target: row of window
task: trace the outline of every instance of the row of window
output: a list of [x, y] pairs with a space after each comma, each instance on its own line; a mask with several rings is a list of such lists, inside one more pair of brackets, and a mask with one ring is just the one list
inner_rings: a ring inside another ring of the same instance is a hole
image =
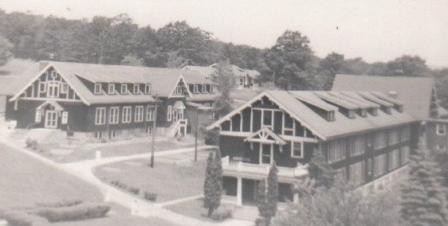
[[[123, 106], [121, 113], [121, 122], [125, 124], [132, 122], [132, 116], [134, 116], [134, 122], [153, 121], [154, 119], [155, 109], [153, 105], [146, 105], [146, 113], [143, 105], [139, 105], [134, 107], [134, 114], [132, 114], [133, 106]], [[95, 111], [95, 125], [102, 125], [106, 124], [107, 114], [107, 107], [97, 107]], [[118, 124], [120, 121], [120, 107], [117, 106], [109, 107], [108, 124]]]
[[68, 94], [68, 89], [69, 91], [68, 85], [67, 83], [60, 81], [46, 81], [48, 82], [39, 81], [39, 93], [45, 93], [48, 95], [46, 96], [51, 98], [51, 97], [55, 98], [59, 97], [59, 94]]
[[[139, 95], [143, 94], [147, 95], [151, 94], [151, 84], [147, 83], [148, 84], [144, 84], [144, 89], [142, 92], [141, 88], [141, 84], [132, 84], [132, 93], [134, 95]], [[115, 83], [108, 83], [107, 86], [107, 94], [110, 95], [114, 95], [118, 94]], [[119, 94], [123, 95], [127, 95], [132, 94], [129, 90], [129, 84], [120, 84], [120, 90]], [[103, 84], [101, 83], [95, 83], [94, 86], [94, 94], [96, 95], [100, 95], [104, 93], [103, 88]]]
[[213, 93], [214, 91], [214, 87], [210, 84], [190, 84], [189, 86], [190, 92], [194, 94], [205, 93]]

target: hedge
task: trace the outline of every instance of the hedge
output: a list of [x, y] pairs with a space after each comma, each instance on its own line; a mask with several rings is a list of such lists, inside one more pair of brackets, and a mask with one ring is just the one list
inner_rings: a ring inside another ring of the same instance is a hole
[[47, 219], [50, 222], [70, 221], [74, 221], [95, 218], [99, 218], [103, 217], [110, 211], [110, 207], [106, 205], [98, 204], [82, 204], [68, 207], [56, 208], [49, 208], [38, 210], [36, 214]]
[[1, 214], [1, 218], [3, 218], [7, 221], [9, 226], [33, 226], [48, 225], [48, 221], [44, 218], [24, 212], [16, 211], [7, 211]]

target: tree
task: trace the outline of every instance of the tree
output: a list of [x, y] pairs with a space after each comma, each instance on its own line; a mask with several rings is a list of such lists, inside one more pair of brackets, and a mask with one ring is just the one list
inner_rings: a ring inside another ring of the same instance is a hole
[[387, 65], [390, 75], [394, 75], [415, 76], [424, 76], [429, 75], [429, 69], [426, 64], [425, 60], [418, 56], [417, 56], [404, 55], [398, 58], [397, 58], [392, 61], [388, 62]]
[[143, 66], [144, 64], [143, 59], [136, 57], [138, 56], [132, 55], [126, 55], [121, 62], [122, 65], [137, 66]]
[[215, 152], [210, 152], [207, 161], [206, 173], [205, 177], [204, 188], [204, 207], [208, 209], [207, 217], [210, 217], [216, 209], [220, 206], [221, 202], [222, 188], [222, 169], [219, 149]]
[[263, 219], [265, 226], [269, 226], [272, 218], [276, 215], [277, 210], [278, 196], [278, 170], [276, 166], [275, 161], [270, 168], [269, 173], [267, 179], [259, 182], [258, 193], [257, 198], [259, 214]]
[[433, 161], [426, 156], [420, 141], [420, 143], [417, 152], [412, 154], [409, 169], [409, 176], [407, 182], [403, 184], [401, 191], [401, 216], [406, 225], [415, 226], [440, 226], [448, 224], [448, 218], [446, 207], [446, 190], [444, 190], [441, 184], [443, 180], [440, 177], [440, 170], [434, 161]]
[[265, 55], [266, 63], [271, 70], [274, 83], [284, 89], [310, 89], [312, 84], [313, 76], [313, 64], [312, 64], [314, 55], [309, 45], [310, 42], [308, 38], [297, 31], [291, 31], [287, 30], [278, 38], [275, 45], [268, 50]]
[[219, 92], [219, 94], [216, 98], [214, 102], [214, 110], [218, 117], [224, 115], [228, 113], [232, 110], [233, 102], [231, 97], [231, 93], [235, 88], [236, 84], [235, 77], [232, 71], [231, 66], [228, 61], [220, 61], [216, 66], [216, 73], [213, 74], [212, 79], [216, 85]]
[[0, 66], [5, 64], [11, 59], [12, 55], [11, 50], [12, 52], [13, 46], [7, 39], [6, 39], [0, 36]]
[[319, 74], [320, 76], [324, 76], [325, 79], [324, 79], [322, 88], [327, 90], [331, 88], [333, 80], [334, 80], [336, 74], [341, 72], [340, 71], [344, 64], [344, 55], [339, 54], [334, 52], [333, 52], [329, 54], [323, 59], [319, 61]]
[[323, 187], [328, 189], [329, 188], [333, 186], [335, 182], [336, 172], [330, 164], [326, 161], [325, 162], [325, 158], [322, 153], [323, 152], [318, 151], [313, 153], [315, 154], [314, 155], [311, 160], [309, 164], [308, 171], [309, 171], [310, 179], [314, 180], [314, 187], [317, 188], [324, 186]]

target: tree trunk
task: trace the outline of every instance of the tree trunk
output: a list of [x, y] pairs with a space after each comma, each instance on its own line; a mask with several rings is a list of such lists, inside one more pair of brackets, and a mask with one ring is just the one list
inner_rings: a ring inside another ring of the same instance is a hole
[[208, 211], [207, 216], [210, 218], [214, 210], [214, 209], [210, 207], [209, 209], [208, 207]]

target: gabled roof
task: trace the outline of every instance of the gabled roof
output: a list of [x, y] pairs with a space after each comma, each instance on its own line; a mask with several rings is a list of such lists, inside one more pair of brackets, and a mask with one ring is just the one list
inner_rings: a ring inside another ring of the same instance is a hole
[[[378, 111], [377, 115], [371, 115], [370, 113], [365, 117], [358, 116], [354, 118], [350, 118], [338, 111], [334, 111], [335, 120], [330, 121], [320, 115], [303, 102], [316, 102], [310, 104], [317, 106], [324, 100], [328, 100], [329, 92], [323, 92], [304, 91], [300, 92], [276, 91], [267, 91], [258, 95], [209, 126], [207, 129], [213, 129], [250, 106], [255, 102], [265, 97], [272, 101], [293, 118], [303, 125], [319, 138], [324, 140], [333, 139], [340, 136], [388, 127], [396, 126], [416, 121], [415, 119], [405, 112], [400, 112], [395, 109], [391, 109], [390, 114], [382, 111]], [[340, 97], [343, 94], [336, 92], [337, 96], [331, 96], [331, 103], [345, 99]], [[356, 95], [356, 98], [361, 98], [366, 102], [370, 102], [357, 92], [351, 92], [351, 95]], [[339, 110], [339, 106], [329, 104]], [[301, 100], [305, 96], [308, 96], [307, 100]], [[333, 110], [328, 105], [326, 110]], [[302, 92], [307, 92], [306, 95]], [[360, 106], [354, 105], [355, 106], [361, 108]]]
[[245, 141], [251, 142], [264, 143], [270, 143], [284, 145], [287, 143], [283, 138], [276, 134], [270, 129], [266, 127], [264, 127], [258, 131], [253, 133], [246, 138]]
[[391, 92], [396, 92], [397, 96], [397, 100], [403, 103], [404, 111], [407, 112], [415, 118], [420, 120], [424, 120], [430, 117], [430, 110], [431, 96], [434, 85], [434, 82], [432, 78], [422, 77], [382, 76], [345, 75], [336, 75], [332, 90], [337, 91], [375, 91], [383, 93], [386, 97]]

